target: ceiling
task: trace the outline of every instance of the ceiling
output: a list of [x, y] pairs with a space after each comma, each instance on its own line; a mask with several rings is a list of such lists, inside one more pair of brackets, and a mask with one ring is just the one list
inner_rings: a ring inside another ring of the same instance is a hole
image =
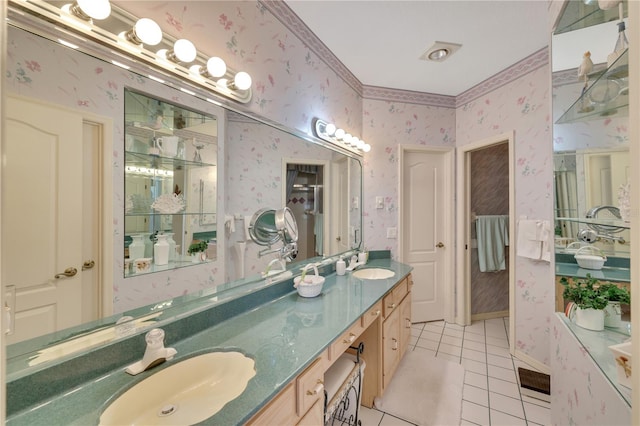
[[[365, 85], [376, 86], [455, 96], [463, 92], [548, 45], [550, 39], [548, 21], [548, 0], [465, 1], [461, 0], [438, 1], [426, 0], [376, 0], [331, 1], [307, 0], [286, 0], [287, 4], [348, 69]], [[444, 62], [432, 62], [419, 59], [435, 41], [463, 44], [461, 48]]]

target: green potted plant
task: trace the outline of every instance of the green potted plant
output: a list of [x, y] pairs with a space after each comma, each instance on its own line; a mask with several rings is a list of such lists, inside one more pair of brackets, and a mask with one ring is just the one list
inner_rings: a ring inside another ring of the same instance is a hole
[[619, 327], [621, 324], [621, 312], [622, 314], [621, 304], [630, 304], [630, 292], [626, 287], [617, 285], [613, 283], [607, 283], [600, 285], [600, 291], [606, 294], [609, 302], [604, 311], [605, 317], [604, 327]]
[[206, 255], [205, 251], [207, 250], [208, 246], [207, 242], [203, 241], [198, 241], [191, 244], [188, 249], [188, 253], [192, 258], [192, 262], [197, 263], [206, 260]]
[[[600, 331], [604, 329], [604, 310], [608, 303], [608, 295], [602, 290], [598, 280], [587, 274], [585, 279], [575, 279], [569, 280], [563, 276], [560, 281], [564, 288], [563, 295], [564, 299], [572, 302], [575, 306], [575, 321], [578, 326], [591, 330]], [[573, 316], [573, 309], [569, 306], [567, 310], [567, 314], [571, 319]]]

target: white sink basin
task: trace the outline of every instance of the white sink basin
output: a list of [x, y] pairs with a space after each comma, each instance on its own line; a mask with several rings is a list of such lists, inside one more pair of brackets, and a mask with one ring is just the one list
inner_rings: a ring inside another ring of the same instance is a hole
[[392, 277], [396, 274], [392, 271], [387, 269], [379, 268], [369, 268], [367, 269], [362, 269], [354, 271], [352, 274], [355, 278], [366, 280], [372, 280], [387, 279]]
[[180, 361], [150, 376], [134, 386], [115, 399], [105, 410], [100, 417], [100, 425], [149, 424], [159, 425], [199, 423], [217, 413], [225, 404], [239, 396], [245, 389], [249, 380], [256, 375], [254, 360], [238, 352], [211, 352]]

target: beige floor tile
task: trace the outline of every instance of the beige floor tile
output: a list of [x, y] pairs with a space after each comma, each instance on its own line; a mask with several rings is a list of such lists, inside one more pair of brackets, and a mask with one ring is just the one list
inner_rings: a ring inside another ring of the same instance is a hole
[[489, 399], [491, 408], [516, 417], [524, 419], [524, 413], [521, 400], [519, 399], [513, 398], [500, 394], [492, 392], [489, 392]]
[[476, 387], [469, 385], [464, 385], [463, 390], [463, 400], [477, 404], [488, 408], [488, 390]]
[[491, 426], [527, 426], [527, 422], [523, 419], [492, 409], [490, 410]]
[[489, 425], [489, 409], [486, 407], [466, 401], [462, 401], [462, 412], [461, 419], [480, 425]]
[[485, 375], [466, 370], [465, 373], [464, 383], [470, 385], [483, 389], [488, 390], [488, 377]]

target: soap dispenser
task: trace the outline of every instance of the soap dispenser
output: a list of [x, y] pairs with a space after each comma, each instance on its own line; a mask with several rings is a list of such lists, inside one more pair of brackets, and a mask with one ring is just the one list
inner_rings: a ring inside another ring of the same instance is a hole
[[337, 275], [344, 275], [346, 271], [346, 264], [342, 256], [341, 255], [339, 259], [336, 263], [336, 271]]

